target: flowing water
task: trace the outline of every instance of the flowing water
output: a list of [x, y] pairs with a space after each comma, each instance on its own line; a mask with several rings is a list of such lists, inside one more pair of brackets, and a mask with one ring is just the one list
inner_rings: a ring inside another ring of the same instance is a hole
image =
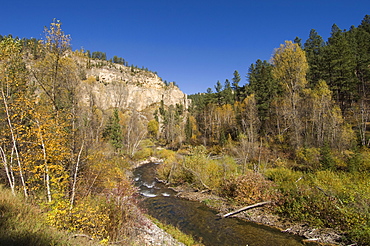
[[262, 246], [288, 246], [303, 245], [302, 238], [284, 233], [276, 229], [250, 222], [236, 218], [226, 218], [222, 219], [216, 215], [218, 212], [209, 208], [201, 203], [192, 201], [184, 200], [176, 197], [176, 192], [168, 188], [162, 183], [156, 181], [155, 176], [155, 169], [158, 164], [154, 163], [148, 163], [134, 170], [134, 178], [136, 186], [139, 187], [140, 193], [145, 199], [142, 200], [141, 205], [149, 214], [162, 222], [174, 225], [184, 232], [201, 241], [204, 245], [211, 246], [224, 245], [231, 246], [235, 245]]

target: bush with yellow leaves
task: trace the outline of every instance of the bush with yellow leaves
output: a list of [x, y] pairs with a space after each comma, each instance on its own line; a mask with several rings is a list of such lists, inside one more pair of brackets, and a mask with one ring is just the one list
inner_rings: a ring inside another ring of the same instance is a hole
[[241, 205], [247, 205], [265, 201], [272, 201], [274, 202], [278, 200], [279, 194], [273, 182], [265, 178], [262, 174], [249, 170], [243, 175], [236, 177], [231, 178], [226, 181], [221, 192], [223, 196], [234, 199], [236, 201]]

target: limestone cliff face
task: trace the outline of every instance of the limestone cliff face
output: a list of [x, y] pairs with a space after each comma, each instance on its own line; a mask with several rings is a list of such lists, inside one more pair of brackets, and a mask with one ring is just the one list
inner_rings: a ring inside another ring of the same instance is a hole
[[183, 104], [186, 108], [188, 102], [187, 95], [182, 92], [178, 87], [171, 84], [167, 85], [154, 73], [135, 68], [127, 67], [119, 64], [115, 64], [105, 61], [98, 61], [90, 60], [86, 70], [86, 80], [81, 81], [81, 86], [79, 92], [82, 99], [80, 103], [85, 106], [95, 105], [104, 110], [116, 107], [124, 109], [134, 109], [138, 111], [142, 111], [157, 104], [158, 105], [162, 99], [166, 106], [178, 104]]

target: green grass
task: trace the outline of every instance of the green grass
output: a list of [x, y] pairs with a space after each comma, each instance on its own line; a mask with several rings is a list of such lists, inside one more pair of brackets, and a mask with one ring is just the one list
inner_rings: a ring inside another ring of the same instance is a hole
[[83, 238], [74, 238], [66, 232], [57, 230], [46, 223], [43, 213], [38, 209], [32, 205], [26, 204], [23, 198], [14, 196], [9, 190], [0, 185], [0, 245], [15, 246], [21, 245], [26, 246], [61, 245], [86, 245], [89, 243]]

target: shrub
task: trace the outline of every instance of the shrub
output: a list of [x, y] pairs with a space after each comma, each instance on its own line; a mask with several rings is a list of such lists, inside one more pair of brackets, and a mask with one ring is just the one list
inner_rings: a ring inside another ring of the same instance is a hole
[[[65, 231], [58, 231], [56, 228], [52, 227], [46, 223], [46, 218], [39, 209], [29, 204], [26, 204], [22, 198], [14, 196], [9, 190], [5, 189], [0, 185], [0, 245], [14, 246], [19, 245], [29, 246], [58, 245], [83, 245], [83, 243], [77, 239], [70, 238], [70, 235]], [[94, 245], [93, 241], [89, 241], [90, 245]]]
[[299, 148], [296, 152], [296, 154], [297, 162], [301, 164], [300, 167], [301, 170], [313, 171], [321, 169], [320, 168], [320, 150], [317, 148]]
[[91, 199], [91, 202], [88, 199], [79, 201], [70, 211], [70, 205], [69, 201], [60, 201], [55, 204], [52, 209], [48, 214], [48, 219], [49, 223], [58, 228], [75, 232], [81, 233], [85, 233], [94, 237], [94, 238], [101, 239], [107, 238], [108, 234], [106, 229], [105, 229], [104, 225], [109, 219], [108, 215], [103, 212], [97, 204], [93, 204]]
[[69, 201], [58, 201], [48, 213], [48, 219], [49, 223], [58, 228], [74, 232], [87, 234], [97, 239], [105, 241], [113, 240], [114, 241], [127, 237], [133, 229], [138, 220], [137, 213], [135, 210], [133, 195], [135, 190], [129, 181], [122, 182], [108, 194], [103, 195], [103, 194], [92, 196], [77, 200], [74, 206], [71, 208]]
[[348, 160], [347, 158], [349, 172], [350, 171], [353, 172], [365, 172], [370, 170], [370, 151], [367, 149], [369, 148], [363, 148], [355, 152], [351, 152], [350, 154], [347, 154]]
[[349, 238], [358, 242], [362, 245], [368, 245], [370, 242], [370, 204], [370, 189], [369, 185], [370, 179], [369, 174], [357, 172], [353, 173], [325, 170], [314, 173], [304, 173], [282, 168], [277, 169], [271, 169], [266, 171], [266, 176], [275, 182], [282, 194], [280, 202], [276, 208], [277, 212], [293, 220], [304, 221], [316, 226], [331, 227], [348, 234]]
[[142, 160], [147, 158], [153, 156], [154, 151], [153, 150], [152, 148], [142, 148], [136, 152], [135, 153], [133, 157], [134, 160]]
[[258, 202], [267, 201], [271, 201], [275, 202], [278, 200], [279, 194], [275, 188], [273, 182], [266, 179], [262, 174], [251, 171], [247, 171], [244, 175], [228, 179], [222, 190], [221, 194], [226, 197], [231, 198], [235, 200], [239, 203], [244, 205], [253, 204]]
[[173, 150], [164, 149], [160, 149], [155, 152], [155, 154], [157, 157], [166, 161], [168, 159], [174, 159], [176, 155], [176, 152], [172, 151]]

